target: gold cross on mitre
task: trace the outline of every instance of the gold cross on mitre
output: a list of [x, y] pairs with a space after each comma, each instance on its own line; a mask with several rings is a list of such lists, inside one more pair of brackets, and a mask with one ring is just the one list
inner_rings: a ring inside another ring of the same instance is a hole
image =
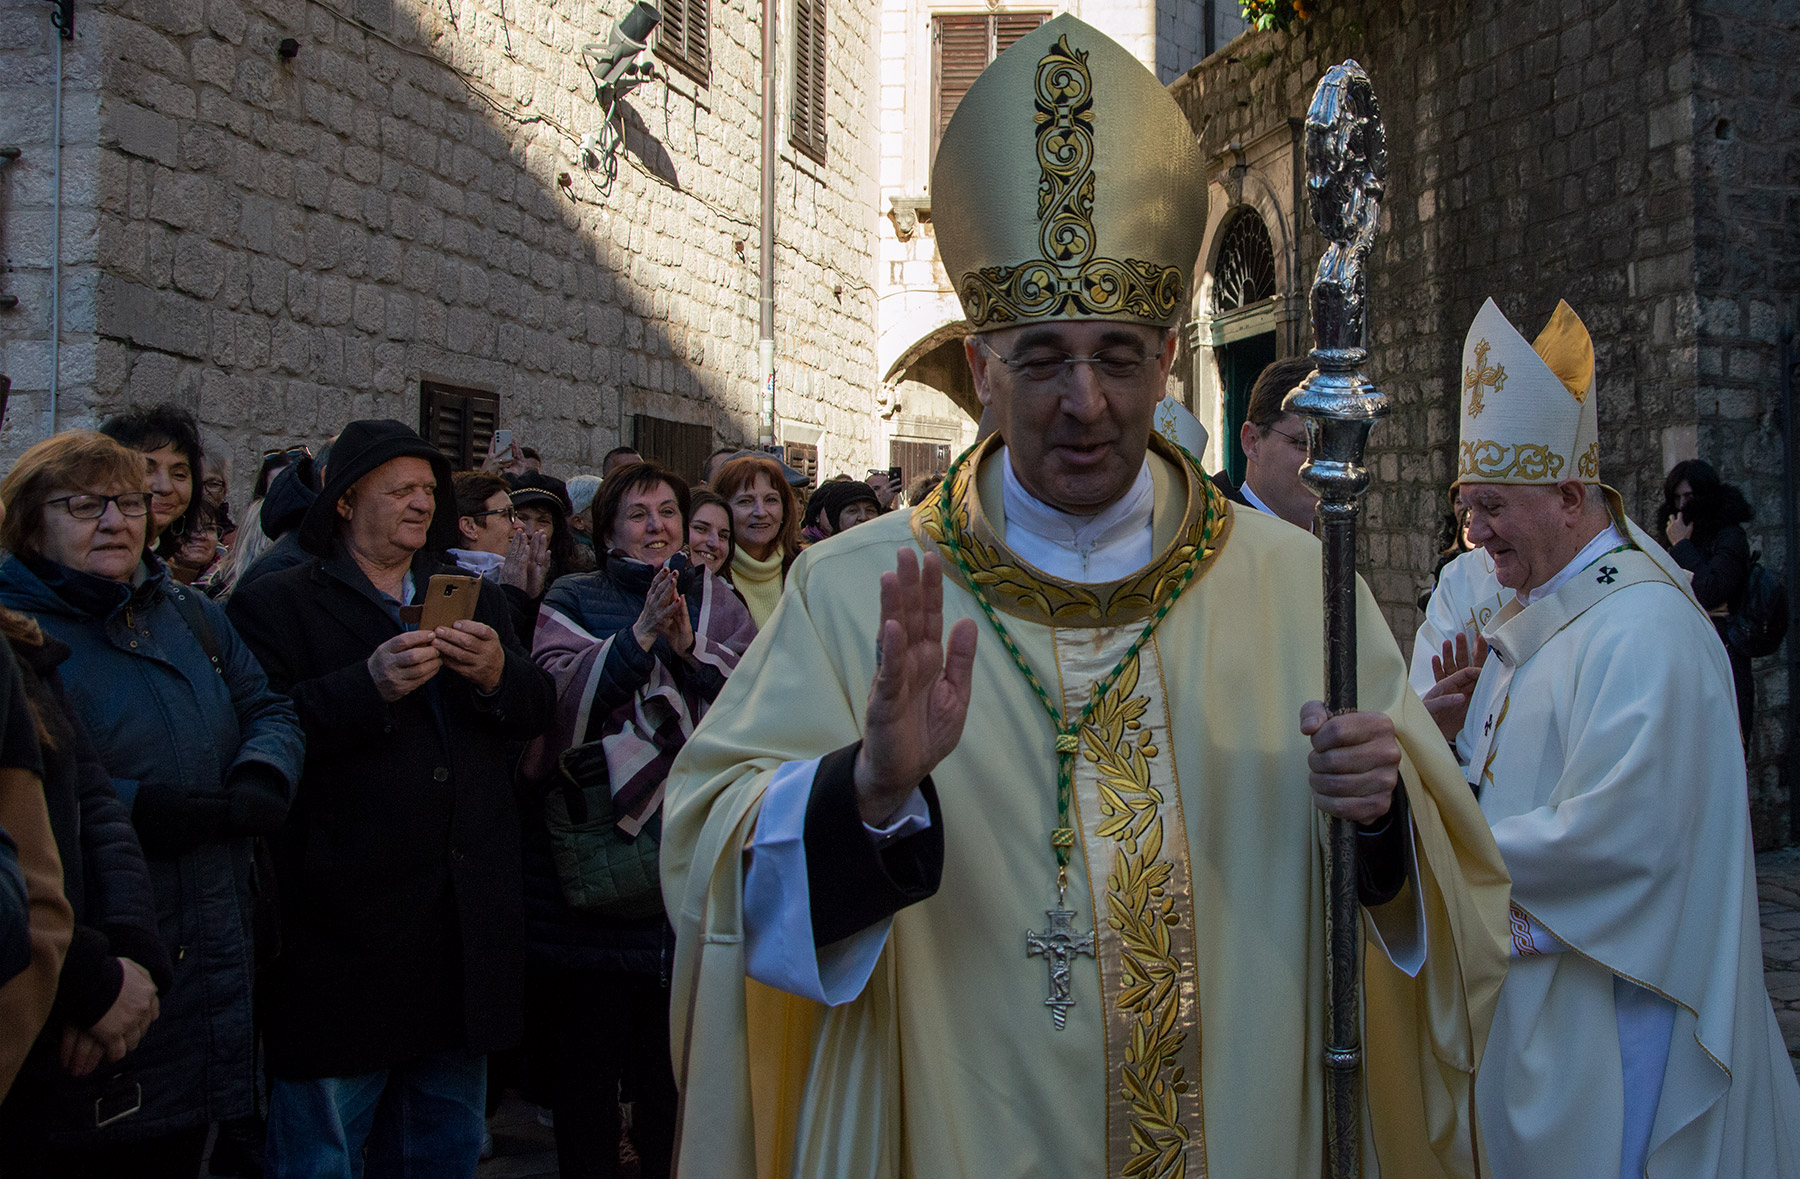
[[1484, 385], [1498, 393], [1505, 381], [1506, 373], [1503, 365], [1488, 366], [1486, 360], [1490, 350], [1490, 343], [1485, 339], [1480, 339], [1475, 346], [1475, 367], [1465, 370], [1465, 390], [1469, 392], [1468, 416], [1472, 418], [1479, 416], [1485, 407], [1482, 392]]

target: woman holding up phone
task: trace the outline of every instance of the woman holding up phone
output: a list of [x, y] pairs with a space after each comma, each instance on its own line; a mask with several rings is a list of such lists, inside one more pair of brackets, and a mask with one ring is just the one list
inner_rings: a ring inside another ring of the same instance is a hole
[[662, 783], [685, 738], [715, 698], [756, 632], [746, 606], [709, 568], [683, 552], [690, 496], [685, 482], [654, 463], [639, 462], [620, 468], [607, 478], [592, 509], [601, 569], [559, 580], [544, 600], [534, 643], [534, 660], [555, 679], [558, 696], [553, 725], [527, 752], [523, 772], [530, 785], [523, 830], [527, 932], [527, 1049], [549, 1092], [562, 1176], [613, 1174], [619, 1142], [617, 1095], [620, 1076], [630, 1076], [635, 1097], [633, 1132], [645, 1179], [669, 1175], [677, 1099], [670, 1059], [668, 971], [674, 936], [653, 895], [650, 916], [631, 917], [578, 897], [568, 853], [554, 855], [544, 807], [556, 785], [559, 759], [574, 746], [599, 746], [617, 827], [644, 841], [659, 837]]

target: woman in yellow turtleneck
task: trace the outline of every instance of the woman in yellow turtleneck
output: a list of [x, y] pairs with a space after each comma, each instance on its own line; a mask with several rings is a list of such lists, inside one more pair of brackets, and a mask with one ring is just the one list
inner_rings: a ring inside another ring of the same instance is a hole
[[731, 579], [747, 603], [758, 628], [764, 627], [779, 601], [786, 572], [799, 551], [800, 514], [794, 493], [784, 477], [782, 465], [770, 458], [751, 455], [732, 459], [719, 468], [712, 486], [731, 508], [736, 547], [731, 563]]

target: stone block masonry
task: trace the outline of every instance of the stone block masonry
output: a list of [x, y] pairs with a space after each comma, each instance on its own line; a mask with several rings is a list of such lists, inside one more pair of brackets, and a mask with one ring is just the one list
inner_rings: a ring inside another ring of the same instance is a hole
[[[1595, 338], [1603, 478], [1621, 491], [1632, 516], [1653, 527], [1664, 471], [1678, 459], [1703, 456], [1746, 490], [1757, 509], [1751, 542], [1778, 571], [1783, 559], [1777, 365], [1780, 333], [1800, 308], [1800, 205], [1792, 164], [1800, 145], [1800, 82], [1789, 66], [1800, 43], [1800, 11], [1784, 0], [1466, 0], [1445, 4], [1406, 0], [1387, 5], [1325, 4], [1292, 34], [1248, 33], [1172, 86], [1210, 158], [1305, 113], [1316, 82], [1328, 66], [1352, 56], [1368, 68], [1382, 103], [1390, 159], [1381, 228], [1371, 266], [1372, 373], [1394, 408], [1373, 437], [1363, 569], [1403, 647], [1410, 645], [1455, 472], [1462, 333], [1488, 295], [1530, 339], [1562, 298], [1580, 313]], [[1751, 751], [1751, 805], [1760, 847], [1786, 839], [1788, 802], [1780, 779], [1786, 686], [1778, 658], [1758, 663], [1759, 705]], [[1304, 210], [1299, 211], [1299, 270], [1308, 279], [1325, 245]]]
[[[711, 67], [704, 85], [655, 61], [657, 78], [622, 101], [616, 177], [575, 163], [579, 139], [603, 121], [579, 48], [606, 39], [624, 0], [448, 0], [109, 0], [77, 10], [77, 35], [63, 56], [61, 427], [89, 425], [121, 405], [173, 398], [191, 407], [234, 455], [240, 501], [262, 449], [320, 439], [352, 416], [389, 416], [417, 423], [421, 379], [497, 391], [501, 421], [561, 475], [593, 468], [640, 414], [709, 426], [722, 443], [754, 441], [762, 387], [756, 351], [760, 7], [754, 0], [715, 2], [711, 16]], [[874, 172], [872, 10], [846, 4], [828, 17], [827, 157], [821, 163], [781, 145], [777, 210], [778, 415], [818, 436], [824, 465], [854, 469], [865, 462], [874, 389]], [[20, 163], [0, 175], [0, 290], [21, 295], [20, 308], [0, 316], [0, 369], [13, 378], [13, 408], [0, 439], [4, 461], [47, 430], [53, 33], [40, 0], [0, 0], [0, 141], [24, 148]], [[290, 62], [276, 52], [285, 37], [301, 47]]]

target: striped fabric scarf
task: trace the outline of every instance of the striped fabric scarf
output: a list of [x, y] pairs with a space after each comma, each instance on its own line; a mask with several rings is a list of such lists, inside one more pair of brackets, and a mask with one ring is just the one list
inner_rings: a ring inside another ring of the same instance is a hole
[[[606, 758], [619, 833], [634, 838], [660, 807], [669, 768], [709, 705], [691, 675], [673, 673], [658, 657], [647, 680], [633, 696], [592, 727], [595, 695], [612, 643], [634, 641], [628, 628], [600, 638], [586, 629], [580, 621], [545, 604], [540, 613], [533, 642], [533, 658], [556, 682], [557, 702], [550, 728], [528, 746], [521, 768], [526, 781], [545, 782], [556, 772], [558, 757], [574, 745], [597, 739]], [[757, 632], [746, 607], [726, 583], [702, 569], [699, 610], [694, 625], [694, 660], [728, 677]]]

